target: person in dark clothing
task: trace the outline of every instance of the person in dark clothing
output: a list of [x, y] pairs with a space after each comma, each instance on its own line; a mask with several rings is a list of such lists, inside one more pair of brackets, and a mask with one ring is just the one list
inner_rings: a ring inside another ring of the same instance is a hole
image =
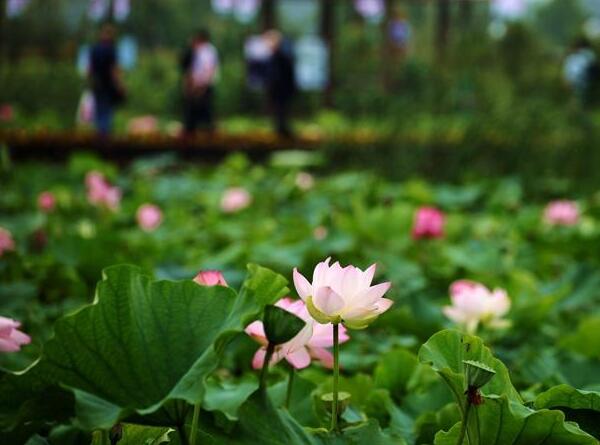
[[123, 102], [125, 95], [125, 91], [122, 85], [115, 44], [115, 29], [110, 25], [104, 25], [100, 32], [99, 41], [93, 47], [91, 51], [89, 71], [88, 76], [90, 81], [95, 103], [95, 113], [94, 117], [96, 129], [100, 135], [105, 136], [111, 134], [113, 116], [115, 107]]
[[289, 116], [291, 104], [296, 92], [296, 83], [294, 69], [294, 60], [291, 48], [286, 43], [281, 33], [274, 30], [269, 30], [264, 35], [265, 40], [270, 49], [271, 55], [268, 61], [266, 84], [266, 91], [274, 121], [274, 125], [278, 134], [283, 137], [292, 137], [292, 132], [289, 123]]
[[206, 30], [200, 30], [194, 37], [190, 46], [184, 53], [181, 60], [181, 67], [183, 75], [183, 105], [184, 131], [187, 136], [192, 135], [199, 127], [211, 132], [214, 131], [214, 86], [219, 66], [218, 55], [216, 49], [210, 42], [210, 35]]

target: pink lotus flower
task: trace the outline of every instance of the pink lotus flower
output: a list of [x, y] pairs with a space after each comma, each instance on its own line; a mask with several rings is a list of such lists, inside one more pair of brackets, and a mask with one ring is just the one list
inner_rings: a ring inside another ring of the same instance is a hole
[[223, 275], [220, 271], [216, 270], [208, 270], [204, 271], [200, 271], [193, 280], [200, 285], [209, 286], [214, 286], [218, 285], [222, 286], [227, 287], [228, 285]]
[[492, 291], [480, 283], [468, 280], [457, 280], [450, 287], [450, 295], [453, 306], [445, 306], [442, 311], [449, 319], [464, 327], [468, 333], [474, 333], [477, 329], [480, 323], [492, 328], [501, 328], [509, 326], [509, 322], [501, 318], [509, 311], [511, 304], [510, 300], [505, 290], [496, 288]]
[[14, 352], [19, 351], [22, 345], [30, 344], [31, 338], [27, 335], [19, 330], [18, 329], [21, 325], [21, 323], [12, 319], [0, 316], [0, 352]]
[[38, 208], [42, 211], [46, 213], [51, 213], [54, 209], [56, 204], [56, 200], [54, 194], [49, 191], [45, 191], [40, 193], [37, 200]]
[[11, 232], [4, 228], [0, 227], [0, 258], [4, 252], [11, 251], [15, 251], [15, 243], [12, 237]]
[[[289, 298], [283, 298], [276, 303], [277, 306], [297, 316], [306, 322], [305, 326], [292, 340], [277, 347], [269, 364], [273, 365], [285, 358], [295, 369], [302, 369], [308, 367], [314, 358], [327, 368], [333, 368], [333, 356], [327, 348], [333, 347], [333, 332], [331, 324], [315, 324], [302, 300], [293, 300]], [[255, 354], [251, 364], [255, 370], [263, 367], [268, 342], [265, 333], [262, 321], [255, 321], [246, 327], [245, 332], [261, 345]], [[341, 325], [339, 333], [339, 343], [347, 342], [349, 338], [345, 328]]]
[[298, 172], [295, 179], [295, 183], [298, 188], [304, 191], [306, 191], [310, 189], [314, 186], [314, 182], [315, 182], [314, 178], [310, 173], [304, 172]]
[[414, 219], [412, 234], [413, 239], [420, 239], [427, 238], [431, 239], [436, 238], [442, 238], [444, 234], [445, 217], [442, 211], [433, 207], [422, 207], [417, 210]]
[[575, 202], [567, 200], [557, 200], [549, 203], [544, 210], [544, 221], [551, 225], [555, 225], [572, 226], [578, 224], [580, 217], [579, 208]]
[[376, 267], [375, 263], [365, 271], [350, 265], [342, 268], [338, 261], [330, 266], [330, 257], [323, 262], [319, 263], [315, 268], [311, 283], [294, 268], [293, 276], [295, 287], [301, 299], [305, 301], [309, 312], [316, 321], [323, 324], [330, 323], [342, 323], [347, 327], [353, 329], [360, 329], [365, 328], [381, 314], [389, 309], [394, 301], [382, 297], [390, 288], [391, 284], [387, 282], [371, 286]]
[[142, 204], [138, 209], [136, 213], [136, 217], [139, 227], [143, 230], [147, 232], [153, 231], [159, 227], [162, 222], [163, 215], [161, 210], [158, 206], [151, 204]]
[[233, 213], [241, 210], [249, 206], [252, 201], [252, 197], [249, 192], [245, 189], [241, 187], [231, 187], [226, 190], [222, 196], [220, 205], [223, 212], [228, 213]]
[[100, 172], [92, 171], [86, 175], [85, 184], [86, 182], [88, 200], [92, 205], [103, 206], [113, 211], [118, 209], [121, 199], [122, 194], [120, 188], [110, 184]]
[[3, 122], [9, 122], [13, 120], [14, 116], [14, 112], [13, 107], [9, 104], [1, 104], [0, 107], [0, 121]]

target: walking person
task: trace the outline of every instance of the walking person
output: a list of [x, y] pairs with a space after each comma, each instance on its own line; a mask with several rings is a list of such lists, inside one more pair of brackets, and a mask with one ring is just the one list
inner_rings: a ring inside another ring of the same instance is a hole
[[270, 56], [268, 62], [266, 85], [266, 91], [274, 121], [275, 128], [279, 136], [287, 138], [292, 137], [292, 132], [289, 122], [289, 116], [291, 104], [296, 92], [296, 83], [294, 69], [294, 60], [291, 47], [285, 40], [280, 32], [275, 30], [266, 31], [263, 36], [270, 51]]
[[200, 30], [194, 35], [191, 44], [182, 57], [181, 66], [183, 73], [184, 129], [185, 135], [190, 136], [199, 128], [212, 132], [215, 128], [214, 105], [215, 85], [219, 68], [219, 60], [217, 50], [211, 42], [209, 33], [205, 30]]
[[94, 124], [100, 136], [108, 136], [112, 131], [113, 118], [115, 107], [123, 103], [125, 99], [125, 92], [120, 71], [115, 43], [116, 31], [112, 25], [106, 24], [101, 27], [98, 41], [91, 50], [88, 75], [94, 100]]

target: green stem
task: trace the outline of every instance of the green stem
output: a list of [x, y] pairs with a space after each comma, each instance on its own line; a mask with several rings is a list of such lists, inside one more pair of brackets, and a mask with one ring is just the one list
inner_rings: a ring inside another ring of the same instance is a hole
[[263, 365], [261, 372], [260, 379], [260, 388], [264, 391], [266, 388], [266, 380], [267, 380], [269, 364], [275, 349], [275, 345], [269, 342], [267, 348]]
[[468, 418], [470, 410], [472, 404], [467, 400], [466, 407], [463, 420], [462, 421], [461, 428], [459, 436], [457, 443], [457, 445], [462, 445], [467, 431], [468, 423]]
[[293, 366], [289, 366], [289, 376], [288, 380], [286, 398], [284, 407], [287, 409], [289, 408], [291, 400], [293, 389], [294, 380], [295, 372]]
[[189, 444], [191, 445], [195, 445], [196, 441], [197, 433], [198, 429], [199, 417], [201, 405], [201, 403], [198, 403], [194, 405], [194, 409], [193, 413], [192, 424], [190, 433]]
[[333, 326], [333, 346], [334, 364], [333, 373], [334, 371], [333, 380], [333, 395], [332, 408], [331, 431], [337, 431], [338, 427], [338, 404], [339, 392], [338, 388], [339, 378], [339, 324], [335, 323]]

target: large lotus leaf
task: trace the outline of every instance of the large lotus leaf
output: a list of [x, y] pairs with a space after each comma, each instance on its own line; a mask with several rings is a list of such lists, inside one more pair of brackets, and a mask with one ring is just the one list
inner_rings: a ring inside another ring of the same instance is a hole
[[479, 337], [464, 334], [455, 330], [445, 330], [434, 334], [419, 350], [419, 360], [424, 363], [428, 363], [442, 378], [451, 390], [457, 402], [463, 407], [465, 399], [464, 360], [472, 360], [480, 362], [490, 367], [496, 371], [495, 376], [480, 390], [485, 394], [507, 395], [509, 399], [520, 403], [521, 399], [518, 393], [511, 383], [508, 370], [502, 362], [495, 358]]
[[16, 429], [21, 429], [27, 424], [26, 430], [30, 433], [46, 426], [47, 422], [67, 422], [74, 412], [74, 397], [70, 392], [61, 388], [49, 379], [42, 366], [39, 362], [22, 372], [15, 373], [7, 372], [3, 373], [0, 378], [0, 391], [2, 403], [0, 403], [0, 431], [12, 431]]
[[535, 407], [538, 409], [548, 408], [549, 409], [558, 409], [564, 412], [567, 419], [578, 423], [581, 428], [597, 438], [600, 438], [600, 392], [579, 390], [568, 385], [562, 384], [551, 388], [537, 397], [535, 401]]
[[[118, 420], [134, 413], [143, 414], [153, 413], [169, 400], [180, 399], [193, 404], [203, 399], [205, 377], [214, 370], [218, 360], [217, 340], [221, 348], [225, 344], [224, 339], [241, 330], [248, 321], [258, 316], [264, 304], [279, 297], [281, 289], [274, 285], [264, 286], [264, 277], [251, 276], [245, 288], [261, 291], [260, 300], [250, 293], [237, 297], [232, 289], [220, 286], [210, 287], [200, 286], [192, 281], [152, 281], [132, 266], [115, 266], [104, 270], [104, 279], [99, 283], [94, 304], [58, 321], [55, 327], [55, 337], [46, 344], [43, 359], [44, 368], [53, 379], [73, 390], [76, 396], [78, 418], [85, 428], [108, 428]], [[164, 426], [181, 425], [186, 415], [185, 410], [176, 417], [165, 415]]]
[[[565, 416], [561, 411], [553, 410], [544, 410], [536, 411], [528, 408], [516, 401], [512, 400], [506, 395], [485, 397], [483, 404], [472, 408], [469, 417], [468, 431], [469, 445], [592, 445], [598, 443], [594, 438], [578, 428], [576, 424], [565, 421]], [[450, 431], [437, 433], [434, 445], [456, 445], [461, 425], [459, 421]]]
[[343, 430], [342, 434], [337, 434], [327, 433], [323, 431], [317, 432], [316, 437], [318, 445], [361, 445], [365, 444], [374, 445], [406, 445], [405, 440], [399, 437], [392, 436], [382, 432], [377, 422], [373, 420], [369, 421], [360, 425], [348, 427]]

